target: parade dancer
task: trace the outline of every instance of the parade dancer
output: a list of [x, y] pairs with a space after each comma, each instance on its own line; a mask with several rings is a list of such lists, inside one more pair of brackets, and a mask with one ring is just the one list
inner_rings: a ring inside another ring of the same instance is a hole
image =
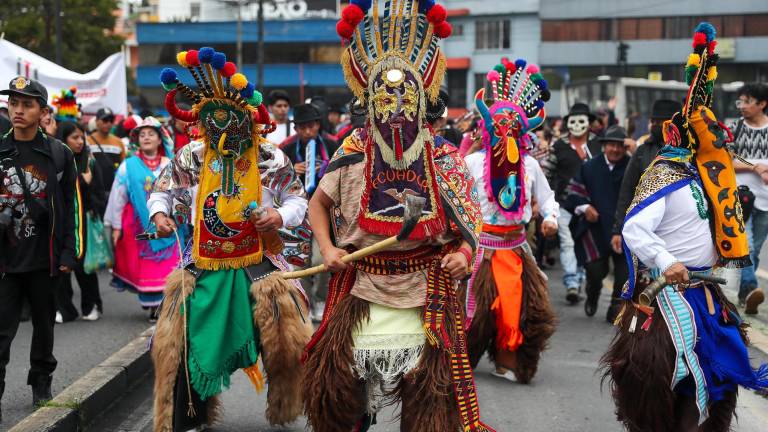
[[[754, 371], [749, 363], [745, 327], [736, 309], [709, 275], [713, 266], [743, 266], [749, 264], [749, 253], [733, 164], [725, 143], [732, 139], [729, 129], [717, 121], [710, 109], [716, 75], [715, 28], [703, 22], [696, 29], [693, 52], [687, 61], [686, 76], [690, 88], [682, 109], [663, 125], [666, 145], [641, 179], [627, 213], [622, 231], [630, 276], [622, 296], [626, 300], [617, 322], [618, 332], [602, 362], [611, 386], [618, 418], [629, 431], [728, 431], [735, 411], [738, 386], [765, 390], [768, 386], [768, 364]], [[658, 281], [649, 285], [648, 278]]]
[[[306, 297], [298, 284], [288, 283], [277, 275], [277, 270], [287, 270], [287, 264], [280, 254], [282, 246], [277, 230], [283, 226], [292, 227], [302, 223], [307, 205], [302, 188], [287, 157], [262, 137], [271, 123], [261, 95], [223, 54], [207, 47], [178, 53], [177, 61], [188, 69], [199, 86], [196, 92], [180, 82], [174, 69], [165, 69], [160, 76], [167, 91], [166, 108], [173, 117], [195, 124], [202, 135], [185, 146], [158, 178], [149, 201], [150, 213], [160, 236], [169, 236], [182, 224], [192, 222], [193, 238], [183, 255], [181, 267], [169, 276], [153, 342], [152, 355], [155, 367], [154, 425], [156, 431], [188, 431], [215, 422], [218, 403], [216, 395], [230, 384], [230, 374], [242, 368], [259, 390], [264, 380], [256, 361], [261, 354], [268, 384], [266, 419], [272, 424], [287, 424], [301, 414], [301, 354], [312, 333]], [[178, 91], [194, 102], [191, 111], [180, 110], [174, 101]]]
[[527, 151], [531, 144], [529, 132], [542, 125], [545, 118], [544, 102], [550, 97], [546, 82], [538, 72], [538, 67], [521, 59], [512, 62], [504, 59], [487, 76], [492, 92], [493, 103], [489, 108], [485, 102], [485, 88], [475, 95], [475, 103], [482, 117], [481, 150], [466, 157], [467, 166], [475, 179], [484, 220], [476, 264], [467, 290], [466, 301], [470, 359], [474, 368], [486, 350], [496, 367], [494, 375], [528, 384], [536, 372], [540, 356], [555, 328], [555, 315], [551, 307], [545, 277], [538, 267], [526, 239], [526, 225], [532, 218], [532, 201], [536, 200], [543, 218], [542, 231], [545, 236], [556, 235], [559, 206], [539, 164]]
[[[457, 280], [466, 276], [473, 257], [482, 220], [472, 178], [457, 151], [432, 132], [426, 122], [426, 102], [437, 98], [445, 69], [445, 60], [437, 41], [450, 35], [445, 9], [431, 1], [395, 0], [378, 1], [354, 0], [344, 11], [336, 29], [348, 45], [342, 53], [342, 65], [348, 85], [368, 109], [368, 123], [348, 137], [330, 162], [310, 203], [310, 221], [328, 269], [337, 271], [332, 278], [322, 324], [307, 348], [305, 410], [310, 425], [315, 432], [367, 431], [382, 403], [401, 401], [401, 431], [491, 431], [480, 420], [478, 402], [463, 329], [464, 317], [456, 293]], [[425, 200], [411, 235], [388, 250], [347, 265], [342, 258], [350, 251], [361, 249], [398, 234], [407, 216], [406, 207], [411, 199]]]

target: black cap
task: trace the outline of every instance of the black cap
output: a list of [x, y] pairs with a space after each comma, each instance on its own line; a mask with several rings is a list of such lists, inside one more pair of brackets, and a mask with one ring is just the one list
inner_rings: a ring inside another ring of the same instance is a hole
[[104, 107], [99, 109], [96, 114], [96, 118], [99, 120], [105, 120], [109, 118], [111, 118], [113, 122], [115, 118], [115, 115], [113, 111], [109, 108], [108, 107]]
[[619, 142], [623, 143], [628, 136], [626, 132], [623, 127], [615, 125], [608, 128], [603, 136], [598, 139], [599, 141], [604, 143], [609, 142]]
[[671, 119], [676, 112], [680, 111], [682, 107], [680, 103], [673, 100], [659, 99], [661, 100], [656, 100], [653, 104], [650, 119], [662, 119], [666, 120]]
[[588, 105], [584, 103], [577, 102], [572, 105], [567, 116], [564, 117], [564, 122], [567, 122], [569, 117], [572, 115], [587, 115], [590, 123], [594, 121], [596, 117], [590, 110]]
[[313, 104], [302, 104], [294, 107], [294, 123], [297, 124], [308, 123], [314, 121], [318, 121], [322, 119], [319, 109]]
[[280, 89], [275, 89], [270, 92], [267, 98], [269, 105], [273, 105], [279, 100], [285, 100], [290, 106], [290, 97], [288, 93], [284, 90]]
[[12, 95], [14, 94], [27, 96], [35, 98], [41, 102], [41, 106], [47, 106], [48, 93], [45, 87], [37, 81], [22, 76], [18, 76], [11, 80], [8, 89], [0, 91], [0, 95]]

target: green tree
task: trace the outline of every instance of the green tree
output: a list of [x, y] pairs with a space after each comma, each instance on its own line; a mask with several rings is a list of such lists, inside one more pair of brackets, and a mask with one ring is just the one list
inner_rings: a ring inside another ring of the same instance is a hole
[[[82, 73], [92, 70], [108, 56], [120, 50], [123, 42], [122, 37], [112, 34], [116, 19], [114, 12], [118, 9], [117, 0], [58, 0], [61, 4], [61, 35], [62, 65], [67, 68]], [[36, 53], [55, 62], [56, 36], [55, 26], [56, 4], [57, 0], [0, 0], [0, 33], [4, 33], [7, 40]]]

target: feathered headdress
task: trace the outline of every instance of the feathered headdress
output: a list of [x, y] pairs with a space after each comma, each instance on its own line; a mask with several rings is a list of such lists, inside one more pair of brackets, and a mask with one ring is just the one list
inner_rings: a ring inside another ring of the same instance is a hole
[[75, 122], [79, 120], [80, 116], [79, 108], [77, 103], [76, 96], [77, 88], [73, 86], [69, 89], [62, 89], [59, 95], [53, 96], [52, 105], [57, 108], [55, 117], [57, 121], [71, 121]]
[[730, 131], [723, 123], [718, 121], [710, 109], [713, 99], [714, 82], [717, 77], [716, 31], [712, 25], [703, 21], [696, 27], [693, 42], [693, 53], [689, 55], [685, 70], [686, 80], [690, 87], [681, 110], [664, 123], [663, 131], [666, 144], [678, 149], [675, 157], [666, 158], [663, 151], [659, 159], [668, 159], [695, 164], [701, 178], [703, 187], [708, 199], [714, 220], [713, 227], [715, 242], [720, 258], [719, 265], [742, 267], [750, 264], [749, 252], [741, 206], [738, 198], [736, 178], [731, 156], [726, 145], [734, 140]]
[[524, 165], [521, 155], [526, 152], [530, 144], [527, 133], [539, 127], [547, 117], [543, 106], [550, 97], [547, 82], [539, 72], [539, 67], [520, 59], [512, 62], [503, 57], [502, 62], [489, 71], [486, 77], [492, 93], [492, 104], [489, 108], [485, 101], [485, 88], [479, 90], [475, 97], [476, 106], [482, 117], [482, 142], [486, 150], [485, 161], [485, 185], [489, 200], [496, 205], [500, 213], [510, 218], [518, 218], [522, 216], [526, 202], [524, 182]]
[[343, 53], [341, 61], [346, 81], [358, 99], [365, 100], [370, 78], [375, 76], [381, 69], [380, 64], [393, 57], [397, 57], [407, 63], [419, 75], [423, 82], [423, 87], [430, 100], [434, 102], [437, 98], [446, 68], [445, 59], [438, 45], [438, 40], [449, 37], [452, 32], [452, 26], [446, 21], [447, 13], [443, 6], [435, 4], [434, 0], [353, 0], [342, 12], [342, 18], [337, 24], [337, 32], [349, 44]]

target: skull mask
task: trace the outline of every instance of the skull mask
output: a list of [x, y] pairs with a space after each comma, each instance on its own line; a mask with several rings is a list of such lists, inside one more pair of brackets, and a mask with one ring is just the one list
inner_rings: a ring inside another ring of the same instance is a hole
[[575, 137], [580, 137], [584, 135], [588, 130], [589, 124], [589, 119], [587, 115], [581, 114], [577, 115], [568, 116], [567, 127], [571, 135]]

